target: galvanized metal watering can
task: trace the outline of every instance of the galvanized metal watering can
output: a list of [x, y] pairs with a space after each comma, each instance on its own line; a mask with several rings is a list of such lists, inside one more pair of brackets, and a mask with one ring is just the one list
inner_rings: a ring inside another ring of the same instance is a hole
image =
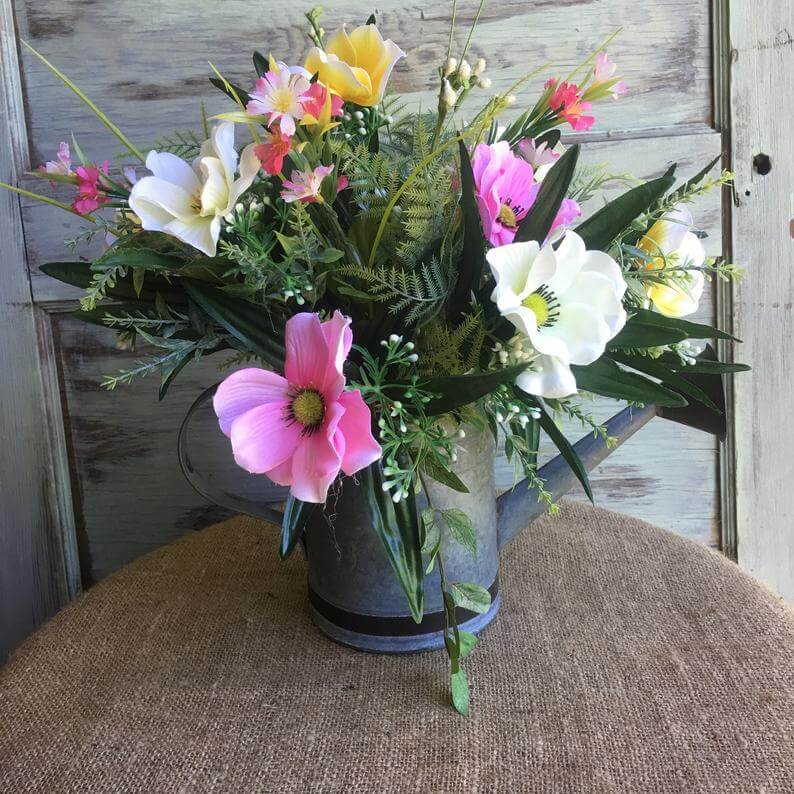
[[[425, 616], [419, 625], [413, 620], [403, 592], [378, 537], [371, 526], [368, 503], [355, 477], [344, 479], [330, 495], [325, 507], [318, 506], [307, 523], [303, 546], [307, 558], [309, 606], [315, 623], [331, 639], [362, 650], [378, 652], [409, 652], [443, 647], [443, 613], [437, 570], [425, 578]], [[499, 550], [546, 509], [535, 491], [524, 481], [497, 498], [493, 474], [494, 442], [489, 431], [472, 431], [462, 442], [456, 472], [469, 488], [469, 494], [458, 493], [432, 480], [428, 485], [435, 508], [457, 507], [465, 511], [476, 527], [477, 557], [455, 542], [445, 547], [445, 564], [449, 581], [475, 582], [491, 591], [491, 609], [483, 615], [458, 609], [459, 627], [475, 634], [492, 621], [500, 609], [499, 574]], [[228, 441], [220, 432], [210, 405], [214, 386], [199, 397], [188, 412], [179, 433], [179, 458], [184, 474], [192, 486], [207, 499], [231, 509], [280, 524], [283, 515], [274, 504], [284, 499], [286, 490], [271, 485], [263, 489], [264, 478], [231, 467]], [[608, 435], [618, 440], [612, 449], [590, 433], [573, 446], [588, 471], [599, 464], [618, 446], [657, 415], [662, 415], [661, 409], [651, 406], [625, 409], [607, 421]], [[575, 485], [576, 479], [568, 464], [558, 455], [538, 471], [556, 501]], [[682, 409], [663, 409], [665, 417], [704, 428], [702, 418]], [[422, 508], [423, 494], [417, 495], [418, 507]], [[202, 429], [199, 435], [191, 427]]]

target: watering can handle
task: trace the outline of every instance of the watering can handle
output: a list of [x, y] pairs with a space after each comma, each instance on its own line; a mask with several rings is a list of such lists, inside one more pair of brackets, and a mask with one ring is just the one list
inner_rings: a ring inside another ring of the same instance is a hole
[[269, 505], [228, 493], [217, 488], [205, 477], [198, 472], [190, 458], [187, 441], [191, 422], [195, 414], [206, 402], [212, 398], [219, 384], [217, 383], [204, 391], [193, 403], [184, 418], [179, 430], [177, 446], [179, 463], [185, 477], [194, 490], [206, 499], [223, 507], [280, 525], [282, 522], [283, 512]]
[[[599, 464], [615, 449], [660, 412], [656, 406], [648, 406], [641, 408], [627, 407], [606, 422], [607, 436], [617, 439], [617, 444], [609, 448], [601, 435], [596, 437], [591, 433], [581, 439], [573, 446], [588, 472]], [[528, 487], [527, 480], [522, 480], [512, 489], [501, 495], [497, 500], [497, 521], [498, 545], [500, 549], [516, 536], [546, 509], [544, 502], [539, 501], [536, 489]], [[556, 502], [576, 484], [576, 476], [560, 454], [539, 469], [538, 474]]]

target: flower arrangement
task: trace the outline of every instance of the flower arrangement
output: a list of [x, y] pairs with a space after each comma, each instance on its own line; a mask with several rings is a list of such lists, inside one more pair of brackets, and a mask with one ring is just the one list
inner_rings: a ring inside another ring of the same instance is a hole
[[[231, 111], [203, 121], [204, 135], [179, 131], [144, 154], [64, 75], [35, 52], [100, 118], [136, 163], [116, 170], [85, 155], [74, 138], [35, 174], [73, 192], [70, 203], [30, 193], [91, 223], [85, 237], [103, 233], [108, 247], [97, 259], [46, 264], [47, 274], [85, 289], [78, 317], [117, 330], [126, 346], [147, 343], [155, 352], [135, 368], [106, 378], [107, 389], [159, 370], [161, 399], [187, 363], [220, 353], [236, 369], [218, 386], [213, 406], [238, 466], [290, 488], [282, 533], [282, 550], [291, 551], [304, 526], [306, 505], [325, 503], [339, 476], [361, 475], [386, 545], [415, 552], [389, 556], [419, 621], [423, 576], [435, 565], [441, 570], [453, 704], [465, 713], [469, 695], [462, 661], [476, 639], [457, 627], [456, 607], [487, 611], [491, 595], [479, 585], [446, 581], [444, 550], [457, 542], [477, 554], [475, 531], [465, 513], [414, 507], [430, 479], [463, 493], [467, 486], [455, 472], [459, 444], [470, 424], [503, 437], [507, 453], [553, 512], [555, 506], [537, 471], [540, 432], [548, 434], [590, 494], [586, 470], [555, 423], [557, 416], [578, 418], [606, 438], [606, 430], [578, 405], [582, 395], [603, 395], [637, 405], [684, 406], [691, 400], [717, 408], [689, 374], [718, 374], [743, 368], [701, 356], [705, 340], [727, 336], [715, 328], [683, 319], [696, 311], [707, 279], [735, 277], [735, 267], [707, 257], [687, 203], [730, 180], [730, 173], [708, 176], [716, 161], [676, 186], [674, 169], [632, 187], [585, 218], [581, 209], [608, 177], [577, 169], [579, 146], [562, 147], [561, 130], [587, 131], [596, 121], [596, 102], [619, 98], [627, 89], [602, 45], [569, 75], [550, 77], [532, 106], [516, 114], [516, 93], [537, 71], [492, 96], [484, 59], [468, 63], [468, 43], [457, 57], [451, 45], [438, 71], [438, 103], [434, 111], [407, 112], [387, 89], [393, 69], [407, 55], [370, 20], [326, 37], [316, 8], [307, 14], [310, 49], [285, 63], [254, 52], [255, 73], [247, 87], [233, 85], [216, 69], [211, 82], [234, 103]], [[479, 108], [465, 110], [479, 96]]]

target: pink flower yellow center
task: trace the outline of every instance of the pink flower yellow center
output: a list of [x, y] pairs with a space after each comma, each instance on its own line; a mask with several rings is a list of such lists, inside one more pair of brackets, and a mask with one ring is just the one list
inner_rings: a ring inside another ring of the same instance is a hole
[[274, 111], [278, 113], [290, 113], [295, 99], [294, 92], [288, 88], [277, 88], [270, 93], [270, 100]]
[[317, 390], [310, 388], [303, 388], [296, 392], [288, 409], [290, 420], [295, 421], [303, 425], [303, 434], [311, 434], [319, 428], [325, 416], [325, 401], [323, 395]]

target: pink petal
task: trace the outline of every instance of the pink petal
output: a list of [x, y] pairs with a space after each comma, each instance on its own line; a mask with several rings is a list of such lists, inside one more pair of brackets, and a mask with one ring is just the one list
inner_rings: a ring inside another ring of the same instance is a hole
[[322, 327], [317, 314], [304, 312], [295, 315], [287, 321], [285, 335], [286, 352], [285, 375], [290, 384], [302, 387], [312, 387], [323, 390], [328, 362], [328, 347]]
[[292, 467], [293, 457], [287, 459], [282, 463], [267, 471], [267, 477], [274, 483], [283, 486], [290, 486], [292, 482]]
[[322, 504], [326, 500], [328, 489], [339, 473], [345, 450], [345, 438], [337, 428], [345, 409], [338, 403], [334, 403], [329, 406], [326, 422], [319, 432], [302, 438], [292, 460], [292, 481], [290, 490], [292, 495], [301, 501]]
[[350, 327], [351, 320], [336, 310], [332, 319], [321, 324], [322, 330], [326, 341], [328, 356], [323, 386], [323, 392], [327, 402], [335, 401], [340, 395], [345, 384], [345, 378], [343, 372], [344, 363], [348, 356], [352, 345], [352, 331]]
[[352, 475], [380, 458], [381, 454], [381, 447], [372, 435], [371, 428], [371, 413], [358, 390], [343, 392], [339, 399], [339, 404], [343, 406], [345, 411], [339, 422], [338, 429], [344, 437], [345, 447], [341, 465], [342, 470], [348, 475]]
[[284, 378], [272, 372], [259, 368], [246, 368], [233, 373], [221, 382], [213, 398], [213, 406], [222, 431], [226, 436], [230, 435], [232, 423], [240, 416], [255, 407], [272, 402], [282, 402], [287, 399], [288, 383]]
[[243, 469], [256, 474], [266, 474], [292, 456], [301, 439], [301, 425], [296, 422], [287, 424], [287, 401], [267, 403], [251, 409], [237, 418], [232, 424], [230, 436], [235, 460]]

